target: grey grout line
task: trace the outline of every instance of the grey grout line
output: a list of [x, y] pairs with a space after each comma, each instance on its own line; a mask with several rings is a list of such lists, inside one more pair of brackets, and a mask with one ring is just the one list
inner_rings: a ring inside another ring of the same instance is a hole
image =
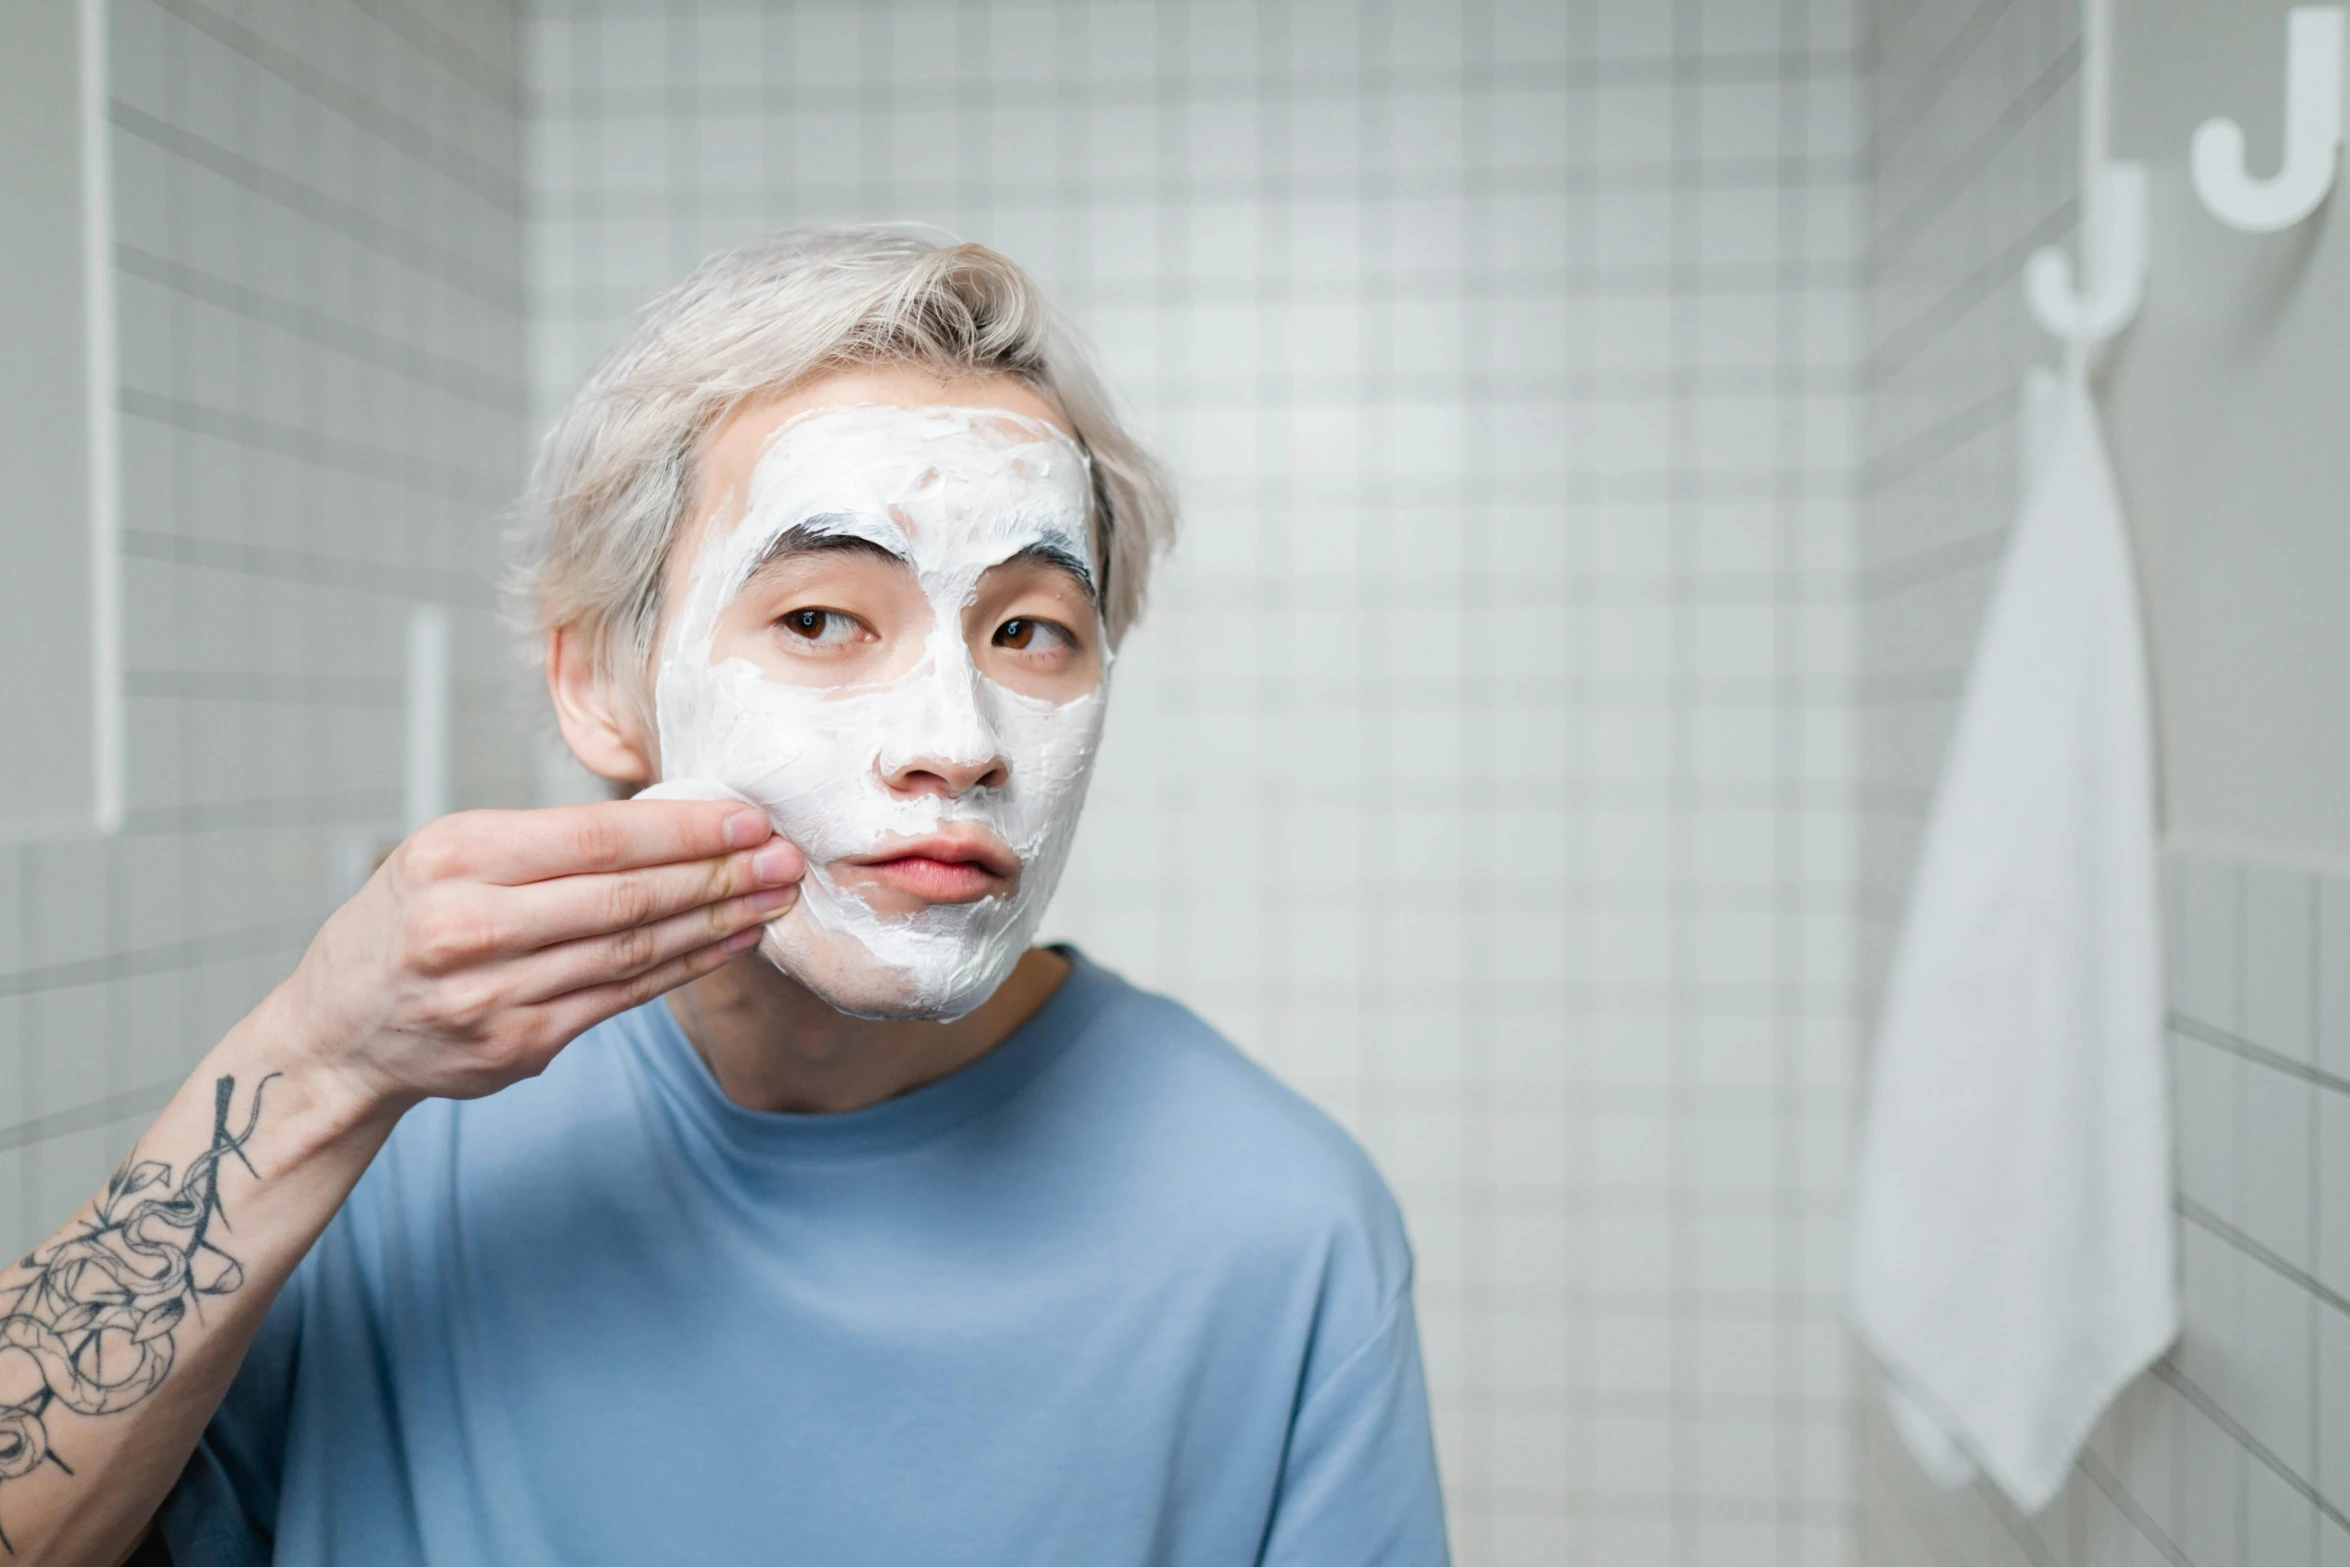
[[[2324, 959], [2321, 936], [2323, 878], [2314, 874], [2307, 878], [2302, 912], [2306, 977], [2303, 998], [2308, 1026], [2307, 1043], [2313, 1057], [2322, 1051]], [[2318, 1095], [2308, 1095], [2309, 1162], [2304, 1235], [2307, 1256], [2319, 1264], [2326, 1256], [2322, 1218], [2325, 1191], [2322, 1106]], [[2307, 1435], [2311, 1474], [2322, 1478], [2326, 1473], [2327, 1383], [2322, 1375], [2312, 1375]], [[2324, 1364], [2321, 1312], [2312, 1311], [2307, 1315], [2306, 1364], [2314, 1371]], [[2313, 1555], [2323, 1551], [2322, 1538], [2313, 1541]], [[2350, 1414], [2350, 1409], [2333, 1412], [2337, 1421]]]
[[158, 669], [128, 669], [121, 678], [125, 697], [178, 701], [207, 700], [307, 706], [334, 706], [388, 709], [402, 705], [404, 681], [396, 675], [330, 675], [248, 671], [209, 671]]
[[268, 452], [334, 472], [491, 512], [504, 503], [506, 486], [504, 475], [472, 472], [429, 456], [292, 425], [246, 412], [125, 386], [118, 389], [117, 406], [122, 415]]
[[[1940, 46], [1919, 76], [1904, 83], [1898, 101], [1904, 113], [1878, 121], [1863, 145], [1865, 165], [1873, 172], [1881, 171], [1887, 159], [1941, 102], [1942, 98], [1970, 62], [2012, 0], [1977, 0], [1964, 21]], [[1882, 73], [1887, 63], [1881, 54], [1871, 63]]]
[[368, 826], [397, 822], [400, 794], [396, 786], [370, 790], [285, 797], [248, 797], [183, 805], [133, 808], [125, 811], [119, 834], [127, 840], [165, 835], [195, 835], [226, 831], [337, 826]]
[[118, 272], [234, 313], [251, 322], [266, 325], [364, 364], [465, 399], [484, 409], [510, 415], [522, 399], [524, 388], [519, 380], [480, 370], [457, 357], [433, 354], [409, 340], [389, 336], [298, 302], [281, 298], [122, 242], [115, 251]]
[[289, 548], [125, 528], [120, 537], [125, 558], [400, 598], [427, 598], [467, 607], [488, 608], [493, 594], [478, 577], [455, 571], [402, 565]]
[[2350, 1299], [2194, 1200], [2181, 1195], [2174, 1199], [2174, 1209], [2183, 1217], [2338, 1311], [2350, 1317]]
[[168, 1103], [180, 1085], [179, 1079], [124, 1091], [94, 1102], [44, 1115], [8, 1126], [0, 1126], [0, 1153], [102, 1126], [126, 1116], [155, 1113]]
[[1863, 253], [1863, 267], [1872, 275], [1918, 240], [1938, 218], [1947, 213], [1960, 195], [1978, 188], [1985, 169], [2078, 73], [2078, 60], [2076, 53], [2054, 59], [2022, 93], [2009, 100], [1977, 138], [1940, 170], [1921, 195], [1876, 231]]
[[[1456, 66], [1368, 66], [1319, 74], [1270, 71], [1212, 74], [1184, 71], [1178, 87], [1162, 76], [1134, 80], [1059, 82], [1055, 92], [1068, 107], [1205, 105], [1359, 98], [1377, 90], [1389, 96], [1462, 92], [1471, 73], [1487, 76], [1501, 90], [1555, 90], [1577, 96], [1594, 88], [1667, 87], [1684, 78], [1698, 86], [1856, 81], [1861, 77], [1857, 55], [1846, 51], [1818, 50], [1795, 60], [1790, 78], [1788, 57], [1780, 51], [1761, 50], [1683, 58], [1638, 56], [1581, 62], [1569, 60], [1520, 64], [1501, 60]], [[887, 114], [930, 106], [933, 83], [894, 84], [885, 77], [867, 89], [798, 82], [761, 86], [730, 85], [711, 88], [697, 103], [697, 112], [726, 115], [827, 111]], [[659, 87], [625, 88], [600, 86], [531, 91], [531, 113], [542, 118], [659, 117], [668, 107]], [[1368, 79], [1375, 68], [1381, 79], [1375, 86]]]
[[2035, 1567], [2060, 1567], [2047, 1542], [2030, 1527], [2029, 1523], [2009, 1504], [2004, 1496], [1993, 1493], [1987, 1499], [1987, 1508], [1993, 1518]]
[[[1647, 261], [1567, 263], [1550, 269], [1473, 257], [1457, 271], [1411, 266], [1369, 268], [1346, 278], [1303, 273], [1295, 281], [1308, 286], [1332, 285], [1358, 292], [1376, 279], [1402, 303], [1451, 302], [1471, 288], [1503, 298], [1550, 302], [1562, 296], [1664, 296], [1680, 281], [1721, 293], [1767, 293], [1789, 276], [1806, 292], [1846, 293], [1860, 278], [1849, 260], [1789, 258], [1776, 262], [1728, 259], [1675, 266]], [[598, 284], [575, 282], [542, 287], [535, 295], [534, 323], [546, 329], [589, 327], [618, 329], [640, 303], [641, 282]], [[1090, 308], [1149, 306], [1157, 302], [1156, 284], [1124, 276], [1079, 280], [1061, 289], [1065, 298]], [[1258, 299], [1250, 283], [1203, 278], [1189, 286], [1195, 304], [1254, 304]], [[658, 214], [648, 206], [557, 221], [533, 209], [539, 227], [594, 230], [606, 222]], [[1289, 201], [1301, 199], [1294, 189], [1252, 181], [1212, 195], [1221, 203], [1265, 203], [1286, 188]], [[1088, 200], [1146, 199], [1155, 188], [1138, 180], [1094, 193]], [[1030, 192], [998, 184], [989, 188], [989, 200], [1003, 203]], [[1857, 367], [1824, 358], [1820, 366], [1842, 370], [1847, 391], [1856, 385]], [[1355, 385], [1351, 399], [1361, 399], [1373, 389]]]
[[358, 202], [345, 200], [168, 123], [131, 104], [116, 99], [110, 108], [113, 127], [373, 252], [495, 309], [518, 313], [523, 305], [518, 286], [490, 269], [386, 218]]
[[2174, 1009], [2167, 1016], [2167, 1026], [2173, 1032], [2282, 1074], [2297, 1078], [2333, 1092], [2350, 1095], [2350, 1081], [2310, 1063], [2300, 1061]]
[[[1683, 1520], [1695, 1524], [1773, 1524], [1779, 1522], [1783, 1502], [1741, 1498], [1722, 1498], [1694, 1504], [1618, 1491], [1577, 1488], [1563, 1493], [1541, 1492], [1521, 1487], [1468, 1485], [1457, 1488], [1454, 1497], [1501, 1505], [1521, 1516], [1558, 1516], [1567, 1512], [1584, 1518]], [[1839, 1513], [1830, 1506], [1795, 1504], [1793, 1511], [1796, 1524], [1832, 1524], [1842, 1521]]]
[[[1871, 1432], [1865, 1429], [1858, 1433], [1859, 1464], [1865, 1477], [1873, 1473], [1881, 1482], [1880, 1496], [1890, 1497], [1913, 1536], [1935, 1555], [1943, 1567], [1986, 1567], [1983, 1563], [1947, 1553], [1956, 1548], [1944, 1539], [1945, 1531], [1927, 1528], [1928, 1519], [1913, 1505], [1912, 1498], [1922, 1477], [1907, 1470], [1891, 1471], [1879, 1457], [1883, 1444], [1868, 1439]], [[1980, 1505], [1978, 1494], [1966, 1491], [1960, 1495]], [[1908, 1462], [1905, 1452], [1895, 1461], [1906, 1466]]]
[[520, 210], [520, 180], [513, 171], [501, 170], [316, 66], [200, 0], [146, 0], [157, 9], [208, 35], [216, 42], [385, 147], [392, 147], [511, 216]]
[[2076, 1470], [2089, 1478], [2139, 1534], [2174, 1567], [2197, 1567], [2156, 1523], [2121, 1482], [2092, 1450], [2084, 1448], [2076, 1462]]
[[[2010, 424], [2016, 412], [2017, 396], [2013, 389], [2002, 387], [1990, 391], [1886, 449], [1870, 453], [1863, 459], [1858, 488], [1864, 497], [1920, 477], [1938, 463], [1993, 431]], [[1883, 589], [1864, 590], [1863, 597], [1873, 597]], [[1871, 567], [1871, 575], [1884, 569], [1883, 562]]]
[[1880, 708], [1915, 703], [1944, 703], [1956, 701], [1963, 691], [1966, 671], [1960, 668], [1935, 668], [1893, 672], [1858, 682], [1858, 701], [1865, 708]]
[[2011, 299], [2015, 279], [2031, 253], [2066, 236], [2075, 225], [2073, 205], [2068, 204], [2048, 214], [2006, 242], [1950, 288], [1880, 336], [1862, 355], [1862, 374], [1867, 384], [1881, 384], [1918, 359], [1925, 349], [1948, 335], [1962, 320], [1991, 301]]
[[[1485, 179], [1498, 197], [1558, 197], [1593, 193], [1637, 195], [1667, 193], [1686, 175], [1714, 190], [1777, 194], [1845, 190], [1854, 174], [1849, 157], [1692, 157], [1674, 159], [1560, 164], [1538, 169], [1494, 162], [1438, 171], [1395, 171], [1380, 176], [1370, 192], [1371, 200], [1455, 195], [1467, 180]], [[673, 196], [672, 188], [657, 186], [574, 186], [533, 197], [529, 220], [547, 223], [608, 221], [658, 213]], [[1272, 201], [1285, 183], [1292, 201], [1328, 200], [1364, 194], [1362, 181], [1344, 174], [1288, 174], [1279, 180], [1228, 176], [1198, 181], [1201, 202]], [[991, 170], [983, 188], [993, 200], [1034, 201], [1050, 194], [1054, 186], [1041, 177], [1026, 180]], [[1088, 199], [1110, 201], [1146, 198], [1157, 189], [1148, 175], [1098, 179]], [[1818, 263], [1850, 278], [1860, 262]], [[940, 176], [939, 190], [962, 189], [960, 181]], [[706, 116], [698, 113], [682, 123], [700, 123]]]
[[2339, 1527], [2350, 1531], [2350, 1517], [2308, 1482], [2291, 1469], [2203, 1389], [2167, 1360], [2160, 1360], [2151, 1368], [2152, 1374], [2179, 1393], [2232, 1439], [2242, 1451], [2257, 1460]]
[[250, 927], [184, 941], [124, 951], [93, 958], [0, 972], [0, 997], [21, 996], [239, 960], [290, 949], [307, 942], [316, 928], [316, 920], [300, 920]]
[[1938, 587], [1961, 575], [1992, 568], [2003, 558], [2010, 535], [2009, 523], [2002, 519], [1995, 526], [1862, 568], [1855, 592], [1864, 610], [1881, 609], [1885, 600], [1926, 587]]
[[490, 59], [421, 13], [411, 0], [349, 0], [350, 4], [472, 89], [493, 106], [513, 112], [521, 111], [521, 85], [517, 73]]

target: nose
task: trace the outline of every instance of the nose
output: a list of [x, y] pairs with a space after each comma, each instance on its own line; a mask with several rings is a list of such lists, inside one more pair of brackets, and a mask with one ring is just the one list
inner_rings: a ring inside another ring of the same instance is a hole
[[894, 794], [929, 794], [953, 799], [978, 788], [1000, 787], [1008, 781], [1008, 771], [1000, 757], [972, 760], [941, 756], [916, 756], [899, 765], [884, 769], [884, 782]]
[[875, 763], [884, 785], [894, 794], [956, 798], [977, 789], [1005, 786], [1009, 770], [994, 729], [980, 709], [976, 687], [977, 673], [965, 663], [962, 667], [947, 667], [921, 683], [919, 700], [905, 714]]

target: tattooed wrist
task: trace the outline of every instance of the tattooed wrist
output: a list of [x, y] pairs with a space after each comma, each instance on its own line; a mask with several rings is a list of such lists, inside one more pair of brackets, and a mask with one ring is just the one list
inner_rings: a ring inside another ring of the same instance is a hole
[[241, 1123], [231, 1125], [237, 1085], [234, 1075], [217, 1077], [211, 1142], [177, 1174], [164, 1162], [125, 1160], [90, 1210], [64, 1234], [37, 1248], [0, 1282], [0, 1361], [12, 1374], [0, 1392], [0, 1551], [15, 1552], [6, 1530], [7, 1485], [50, 1465], [71, 1475], [71, 1463], [57, 1449], [49, 1420], [57, 1409], [97, 1417], [130, 1409], [151, 1395], [170, 1373], [182, 1323], [201, 1312], [203, 1297], [233, 1294], [244, 1281], [243, 1267], [219, 1242], [227, 1224], [219, 1194], [220, 1167], [231, 1158], [258, 1176], [246, 1155], [273, 1072], [254, 1083]]

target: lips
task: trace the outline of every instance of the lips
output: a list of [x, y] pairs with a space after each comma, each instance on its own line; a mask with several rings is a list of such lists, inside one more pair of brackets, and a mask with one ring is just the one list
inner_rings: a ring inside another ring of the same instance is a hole
[[903, 844], [889, 844], [871, 854], [849, 857], [844, 863], [858, 868], [860, 880], [868, 880], [930, 903], [968, 903], [993, 894], [1009, 894], [1017, 888], [1021, 865], [1018, 857], [994, 837], [937, 835]]

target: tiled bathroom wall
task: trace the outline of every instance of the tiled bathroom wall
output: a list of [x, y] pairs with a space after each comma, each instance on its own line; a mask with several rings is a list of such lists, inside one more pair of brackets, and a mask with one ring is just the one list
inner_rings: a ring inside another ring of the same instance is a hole
[[1563, 0], [538, 0], [524, 12], [473, 0], [112, 0], [130, 812], [118, 838], [0, 845], [0, 1243], [28, 1240], [81, 1200], [202, 1048], [277, 977], [399, 813], [401, 627], [413, 602], [451, 605], [461, 646], [459, 802], [524, 796], [523, 692], [497, 661], [489, 581], [528, 438], [641, 299], [712, 249], [788, 223], [879, 216], [937, 221], [1030, 263], [1100, 342], [1114, 379], [1185, 480], [1192, 532], [1122, 663], [1111, 744], [1055, 926], [1138, 979], [1184, 996], [1365, 1138], [1410, 1217], [1459, 1558], [1481, 1562], [2350, 1564], [2350, 1201], [2350, 929], [2350, 881], [2294, 866], [2182, 851], [2168, 860], [2187, 1336], [2103, 1424], [2065, 1495], [2039, 1520], [1918, 1477], [1851, 1368], [1838, 1318], [1855, 1019], [1867, 1020], [1956, 693], [2013, 501], [2017, 374], [2046, 353], [2014, 286], [2024, 255], [2072, 226], [2079, 20], [2064, 0]]
[[127, 813], [116, 837], [0, 843], [0, 1242], [12, 1248], [52, 1229], [86, 1198], [207, 1045], [278, 978], [400, 812], [404, 624], [412, 601], [451, 606], [462, 667], [495, 671], [459, 685], [456, 790], [460, 803], [526, 799], [530, 778], [491, 612], [496, 516], [517, 485], [522, 444], [515, 14], [475, 0], [115, 0], [109, 13], [120, 371]]
[[1081, 846], [1051, 925], [1135, 978], [1185, 998], [1363, 1137], [1406, 1205], [1459, 1558], [1466, 1562], [1827, 1567], [1850, 1558], [1853, 1471], [1841, 1291], [1855, 843], [1850, 595], [1860, 71], [1849, 11], [1835, 0], [795, 0], [544, 0], [526, 11], [532, 397], [542, 422], [641, 301], [711, 251], [793, 223], [921, 218], [997, 246], [1032, 267], [1099, 342], [1113, 379], [1186, 485], [1191, 532], [1119, 665], [1109, 738]]
[[[2127, 1392], [2097, 1431], [2064, 1492], [2041, 1517], [2023, 1518], [1987, 1488], [1941, 1493], [1919, 1474], [1887, 1423], [1872, 1385], [1861, 1402], [1861, 1559], [1873, 1566], [2171, 1563], [2175, 1567], [2317, 1567], [2350, 1559], [2350, 1197], [2350, 881], [2305, 868], [2182, 849], [2165, 858], [2186, 1332], [2176, 1349]], [[1865, 749], [1864, 1019], [1900, 912], [1915, 843], [2016, 494], [2016, 388], [2024, 366], [2054, 358], [2023, 309], [2017, 273], [2032, 248], [2068, 237], [2076, 215], [2080, 16], [2063, 0], [1879, 0], [1870, 10], [1875, 88], [1867, 155], [1873, 205], [1860, 593]], [[2127, 147], [2126, 155], [2163, 157], [2164, 201], [2183, 183], [2179, 153]], [[2123, 74], [2117, 96], [2145, 85]]]

